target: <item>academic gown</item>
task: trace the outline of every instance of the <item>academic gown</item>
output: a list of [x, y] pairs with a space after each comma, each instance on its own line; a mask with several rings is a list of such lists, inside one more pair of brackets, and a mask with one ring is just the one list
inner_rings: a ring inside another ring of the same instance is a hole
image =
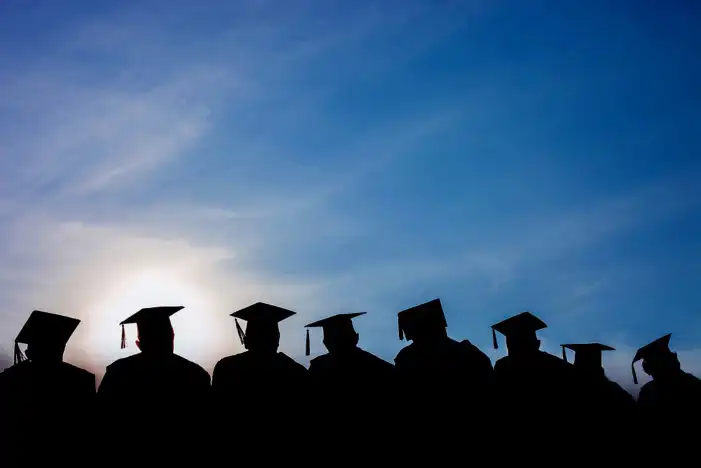
[[125, 435], [129, 436], [128, 452], [139, 452], [141, 457], [165, 457], [171, 459], [182, 459], [198, 452], [206, 441], [208, 406], [210, 395], [210, 376], [202, 367], [176, 354], [154, 355], [139, 353], [116, 361], [108, 366], [98, 391], [98, 397], [104, 422], [104, 430], [112, 436], [107, 438], [105, 450]]
[[321, 379], [329, 384], [340, 382], [351, 386], [366, 387], [373, 384], [376, 379], [389, 379], [393, 374], [394, 366], [390, 363], [358, 347], [356, 347], [347, 354], [325, 354], [310, 360], [309, 374], [312, 379]]
[[[480, 445], [486, 437], [485, 426], [487, 411], [490, 405], [493, 382], [493, 367], [488, 357], [468, 340], [457, 341], [447, 337], [432, 344], [419, 346], [413, 342], [401, 350], [395, 358], [396, 370], [401, 391], [398, 396], [401, 414], [397, 421], [398, 431], [412, 448], [429, 447], [434, 444], [446, 448], [440, 452], [448, 461], [458, 455], [463, 443]], [[438, 455], [432, 449], [427, 449], [433, 458]]]
[[[395, 358], [396, 369], [402, 383], [413, 386], [421, 393], [438, 392], [437, 396], [443, 401], [457, 399], [451, 403], [468, 407], [470, 413], [484, 404], [481, 399], [487, 397], [494, 377], [490, 359], [467, 339], [460, 342], [447, 338], [431, 345], [418, 346], [413, 342], [401, 350]], [[453, 408], [454, 412], [460, 408]]]
[[216, 409], [217, 426], [225, 439], [241, 438], [252, 443], [262, 444], [265, 440], [272, 444], [289, 446], [293, 445], [294, 434], [299, 434], [302, 424], [301, 417], [307, 394], [307, 369], [282, 352], [263, 356], [248, 351], [223, 358], [216, 365], [213, 372], [212, 384]]
[[[575, 423], [570, 425], [567, 432], [570, 438], [577, 440], [578, 445], [589, 447], [586, 454], [593, 463], [603, 457], [629, 462], [630, 448], [625, 444], [621, 443], [621, 434], [630, 434], [635, 427], [636, 420], [635, 401], [632, 396], [618, 384], [608, 379], [604, 372], [603, 368], [594, 372], [581, 372], [574, 366], [576, 394], [571, 394], [571, 399], [576, 416]], [[596, 431], [591, 430], [595, 427]]]
[[[494, 415], [502, 426], [506, 428], [506, 436], [510, 439], [510, 443], [536, 443], [531, 438], [542, 437], [542, 431], [576, 421], [577, 391], [573, 366], [563, 360], [543, 351], [538, 351], [531, 356], [515, 358], [511, 356], [502, 357], [495, 364], [496, 390], [497, 400], [494, 404]], [[567, 443], [568, 440], [564, 431], [555, 431], [552, 437], [559, 438], [558, 443]]]
[[691, 422], [696, 422], [701, 414], [701, 380], [689, 373], [679, 371], [676, 376], [663, 381], [653, 380], [643, 385], [640, 391], [637, 404], [642, 418], [653, 418], [663, 420], [680, 422], [685, 420]]
[[[613, 424], [617, 426], [628, 421], [631, 422], [635, 414], [635, 401], [632, 396], [619, 385], [608, 379], [603, 372], [592, 375], [580, 374], [575, 370], [575, 384], [579, 394], [577, 404], [580, 417], [588, 420], [592, 423], [603, 426]], [[616, 426], [616, 431], [621, 429]]]
[[[346, 353], [321, 355], [311, 360], [309, 370], [311, 389], [312, 411], [316, 410], [315, 421], [327, 429], [327, 434], [333, 434], [334, 440], [343, 440], [337, 436], [343, 434], [349, 435], [357, 430], [358, 425], [362, 424], [366, 431], [374, 433], [379, 437], [386, 436], [388, 424], [395, 413], [392, 399], [396, 397], [394, 383], [394, 365], [358, 347]], [[373, 441], [373, 437], [367, 437], [363, 446], [367, 448]]]
[[698, 433], [697, 427], [701, 418], [701, 380], [691, 374], [679, 370], [676, 374], [663, 380], [655, 379], [645, 384], [641, 389], [637, 401], [640, 445], [647, 447], [646, 454], [650, 457], [657, 456], [668, 464], [687, 464], [689, 459], [696, 456], [695, 444]]
[[95, 398], [95, 375], [85, 370], [65, 362], [48, 365], [42, 365], [29, 361], [24, 361], [5, 370], [0, 376], [0, 401], [2, 417], [0, 433], [5, 436], [2, 456], [8, 462], [6, 466], [39, 466], [43, 463], [64, 464], [69, 462], [74, 465], [82, 466], [88, 461], [86, 449], [76, 454], [74, 445], [78, 440], [90, 450]]

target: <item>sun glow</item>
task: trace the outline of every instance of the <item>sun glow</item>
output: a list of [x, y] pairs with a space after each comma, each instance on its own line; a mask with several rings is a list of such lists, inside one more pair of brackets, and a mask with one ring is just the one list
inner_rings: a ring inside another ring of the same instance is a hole
[[133, 353], [138, 350], [136, 346], [137, 331], [134, 325], [126, 325], [127, 350], [119, 350], [121, 333], [120, 322], [142, 308], [165, 305], [180, 305], [186, 307], [171, 318], [175, 332], [175, 348], [176, 352], [190, 358], [199, 359], [207, 356], [211, 346], [222, 334], [212, 313], [213, 298], [209, 296], [203, 287], [183, 274], [166, 270], [141, 270], [115, 283], [111, 290], [106, 293], [90, 312], [89, 333], [90, 347], [104, 357], [111, 359]]

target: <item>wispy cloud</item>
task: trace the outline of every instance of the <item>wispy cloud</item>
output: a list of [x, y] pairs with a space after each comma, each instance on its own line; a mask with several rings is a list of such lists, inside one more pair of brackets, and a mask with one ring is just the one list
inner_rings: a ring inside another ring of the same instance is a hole
[[[383, 277], [383, 285], [388, 282], [419, 281], [426, 278], [462, 277], [468, 282], [476, 277], [488, 279], [491, 285], [488, 290], [495, 293], [525, 269], [566, 256], [577, 256], [612, 240], [644, 227], [659, 225], [698, 207], [697, 187], [698, 173], [685, 173], [651, 185], [642, 187], [637, 191], [583, 205], [579, 210], [570, 208], [561, 212], [530, 212], [509, 222], [509, 228], [495, 232], [483, 231], [477, 236], [465, 240], [465, 247], [462, 253], [450, 252], [443, 257], [432, 252], [428, 258], [404, 259], [395, 264], [385, 258], [377, 258], [378, 265], [366, 264], [360, 267], [362, 271], [348, 270], [340, 277], [373, 284]], [[604, 279], [593, 279], [583, 283], [576, 278], [566, 291], [572, 299], [584, 298], [604, 286]], [[550, 272], [546, 281], [553, 281], [562, 272]]]

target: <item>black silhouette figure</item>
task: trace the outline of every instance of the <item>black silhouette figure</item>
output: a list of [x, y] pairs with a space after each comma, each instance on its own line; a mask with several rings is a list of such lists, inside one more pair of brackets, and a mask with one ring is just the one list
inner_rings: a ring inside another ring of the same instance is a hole
[[[7, 466], [34, 466], [49, 464], [81, 463], [73, 448], [75, 439], [89, 444], [90, 416], [94, 402], [96, 381], [94, 374], [63, 361], [65, 346], [80, 323], [79, 319], [34, 310], [15, 340], [15, 364], [0, 374], [0, 401], [2, 417], [0, 421], [5, 445], [0, 454], [0, 461], [5, 461]], [[20, 350], [20, 344], [27, 344], [26, 357]]]
[[[494, 367], [499, 398], [498, 406], [507, 420], [528, 422], [532, 431], [571, 417], [576, 403], [568, 400], [576, 389], [572, 366], [563, 360], [540, 350], [540, 342], [535, 332], [548, 327], [543, 321], [527, 311], [507, 319], [492, 326], [494, 348], [498, 349], [497, 331], [506, 337], [508, 355], [498, 360]], [[520, 434], [514, 433], [510, 436], [527, 436], [529, 433], [524, 426], [524, 432]]]
[[[222, 358], [214, 368], [212, 382], [217, 407], [215, 427], [221, 428], [222, 447], [227, 447], [234, 433], [241, 444], [261, 444], [279, 449], [285, 446], [291, 448], [294, 444], [294, 434], [299, 434], [301, 410], [304, 406], [303, 399], [306, 395], [307, 372], [306, 368], [278, 350], [280, 338], [279, 323], [296, 313], [276, 306], [259, 302], [233, 313], [239, 338], [246, 348], [246, 352]], [[246, 320], [247, 324], [245, 334], [236, 319]], [[284, 391], [284, 398], [279, 394]]]
[[[358, 313], [339, 314], [305, 325], [309, 328], [318, 327], [323, 327], [323, 342], [329, 353], [317, 357], [311, 360], [309, 370], [311, 378], [324, 380], [329, 384], [334, 384], [344, 379], [344, 385], [354, 386], [358, 384], [364, 386], [377, 380], [391, 378], [394, 368], [392, 364], [364, 350], [358, 346], [359, 336], [353, 326], [352, 319], [366, 313], [360, 312]], [[309, 330], [307, 330], [307, 338], [306, 353], [309, 357], [310, 351]]]
[[[440, 299], [436, 299], [398, 313], [399, 338], [413, 341], [396, 355], [395, 363], [399, 384], [403, 386], [399, 403], [404, 418], [409, 418], [419, 426], [407, 425], [399, 428], [407, 431], [404, 435], [407, 445], [414, 448], [423, 447], [428, 451], [426, 455], [436, 456], [435, 451], [430, 446], [436, 444], [452, 447], [459, 453], [463, 448], [462, 444], [454, 445], [451, 437], [469, 437], [462, 443], [477, 443], [474, 438], [477, 434], [474, 430], [466, 434], [456, 432], [454, 421], [469, 420], [472, 427], [484, 427], [487, 407], [492, 403], [490, 397], [493, 378], [493, 369], [490, 359], [468, 340], [456, 341], [447, 335], [447, 324]], [[443, 452], [447, 459], [459, 454]]]
[[625, 427], [629, 428], [635, 421], [635, 402], [632, 396], [619, 385], [607, 378], [602, 363], [602, 351], [615, 351], [612, 347], [598, 343], [584, 343], [580, 344], [563, 344], [563, 359], [567, 361], [566, 349], [572, 349], [575, 353], [573, 370], [577, 394], [572, 396], [576, 399], [575, 410], [578, 415], [578, 421], [583, 427], [588, 423], [598, 426], [598, 439], [600, 443], [608, 446], [608, 452], [621, 449], [620, 442], [615, 436]]
[[[358, 429], [356, 421], [361, 420], [368, 430], [379, 437], [386, 435], [386, 425], [390, 420], [392, 407], [394, 366], [386, 361], [358, 347], [359, 335], [354, 328], [352, 319], [366, 313], [361, 312], [336, 315], [305, 325], [309, 328], [323, 327], [323, 341], [328, 353], [310, 360], [309, 375], [312, 387], [312, 395], [315, 406], [321, 409], [316, 420], [333, 436], [329, 443], [336, 441], [345, 445], [345, 441], [338, 438], [338, 434], [354, 432]], [[307, 330], [306, 353], [310, 354], [309, 330]], [[368, 437], [368, 444], [380, 439]], [[372, 450], [368, 446], [364, 445], [364, 449]], [[358, 395], [368, 395], [359, 399]]]
[[643, 420], [648, 422], [652, 419], [660, 425], [673, 421], [680, 424], [686, 421], [691, 424], [697, 424], [701, 413], [701, 380], [694, 376], [682, 370], [676, 353], [669, 350], [670, 333], [637, 350], [632, 363], [632, 369], [634, 381], [637, 385], [637, 376], [635, 372], [635, 362], [642, 360], [643, 370], [652, 377], [652, 381], [645, 384], [641, 389], [638, 398], [638, 404]]
[[[177, 461], [179, 457], [196, 452], [206, 440], [203, 432], [210, 387], [210, 375], [200, 366], [174, 353], [175, 334], [169, 317], [184, 308], [180, 306], [162, 306], [142, 309], [122, 322], [122, 347], [126, 347], [125, 324], [136, 324], [138, 332], [137, 345], [141, 352], [116, 361], [108, 366], [98, 391], [98, 398], [108, 433], [113, 431], [122, 437], [126, 432], [132, 436], [130, 448], [140, 453], [140, 459], [152, 458], [161, 461]], [[175, 436], [184, 443], [176, 444], [168, 434]]]

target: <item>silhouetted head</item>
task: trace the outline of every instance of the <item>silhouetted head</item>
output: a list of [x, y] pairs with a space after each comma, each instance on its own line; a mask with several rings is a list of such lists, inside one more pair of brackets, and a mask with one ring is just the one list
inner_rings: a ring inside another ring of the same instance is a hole
[[[279, 307], [259, 302], [231, 314], [235, 319], [240, 340], [247, 350], [257, 354], [273, 354], [277, 352], [280, 340], [279, 322], [288, 318], [295, 314], [295, 312]], [[236, 319], [241, 319], [247, 321], [247, 327], [244, 333]]]
[[509, 356], [518, 358], [529, 356], [540, 350], [540, 341], [537, 337], [536, 332], [541, 329], [548, 327], [543, 321], [529, 312], [524, 312], [504, 320], [492, 326], [493, 342], [494, 348], [498, 350], [498, 344], [496, 336], [497, 331], [506, 337], [506, 343]]
[[47, 342], [45, 343], [39, 343], [29, 344], [25, 350], [25, 354], [28, 359], [33, 362], [42, 364], [59, 363], [63, 361], [63, 357], [65, 350], [65, 344], [58, 342], [51, 343]]
[[664, 355], [655, 356], [648, 359], [643, 360], [642, 367], [644, 371], [654, 379], [659, 379], [674, 375], [682, 369], [676, 352], [671, 351]]
[[671, 337], [671, 333], [660, 338], [637, 350], [632, 363], [632, 370], [635, 384], [637, 381], [637, 376], [635, 372], [635, 362], [642, 360], [642, 366], [644, 371], [654, 379], [662, 379], [677, 374], [681, 369], [677, 354], [669, 349], [669, 344]]
[[260, 353], [267, 354], [276, 353], [279, 347], [280, 337], [279, 327], [277, 323], [269, 323], [252, 321], [248, 323], [244, 337], [244, 345], [247, 350]]
[[441, 299], [435, 299], [426, 303], [415, 306], [398, 313], [398, 320], [399, 336], [400, 340], [405, 338], [420, 345], [443, 339], [447, 336], [447, 324], [440, 300]]
[[138, 333], [138, 338], [135, 343], [142, 353], [151, 354], [172, 354], [174, 351], [174, 331], [170, 317], [184, 308], [181, 306], [161, 306], [142, 309], [122, 322], [122, 348], [126, 347], [126, 338], [124, 329], [124, 325], [131, 324], [136, 324]]
[[[342, 354], [356, 348], [359, 340], [359, 335], [355, 330], [353, 324], [352, 319], [358, 316], [365, 314], [365, 312], [356, 313], [338, 314], [306, 325], [307, 328], [323, 327], [323, 342], [329, 353], [334, 354]], [[310, 355], [310, 351], [309, 330], [307, 330], [306, 355]]]
[[536, 335], [518, 335], [514, 336], [506, 336], [506, 343], [508, 355], [517, 357], [521, 356], [534, 354], [535, 352], [539, 351], [541, 342]]
[[79, 324], [80, 320], [56, 314], [39, 311], [33, 311], [15, 340], [15, 363], [22, 361], [25, 357], [20, 350], [19, 344], [27, 344], [26, 357], [36, 363], [53, 363], [62, 362], [66, 344]]
[[563, 349], [563, 359], [567, 362], [566, 348], [573, 350], [575, 353], [574, 367], [580, 372], [590, 375], [598, 375], [605, 374], [602, 363], [602, 352], [615, 350], [612, 347], [598, 343], [583, 343], [581, 344], [565, 344], [561, 345]]
[[164, 321], [157, 325], [153, 324], [138, 326], [138, 338], [136, 344], [140, 351], [146, 353], [169, 354], [174, 352], [174, 330], [170, 321]]

